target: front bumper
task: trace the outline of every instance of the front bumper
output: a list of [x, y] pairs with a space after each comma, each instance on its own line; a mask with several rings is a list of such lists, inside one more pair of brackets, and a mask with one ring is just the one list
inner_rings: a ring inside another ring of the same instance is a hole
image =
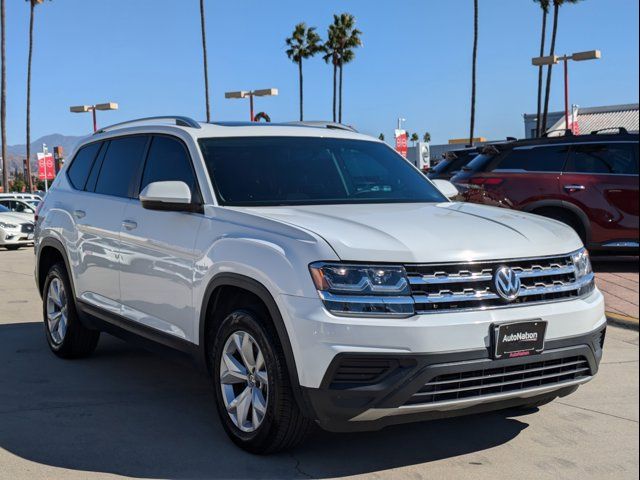
[[34, 237], [33, 232], [29, 233], [23, 232], [19, 229], [6, 229], [0, 228], [0, 246], [11, 245], [34, 245]]
[[[307, 402], [316, 420], [324, 429], [332, 431], [363, 431], [380, 429], [387, 425], [451, 417], [496, 410], [530, 404], [540, 400], [566, 396], [594, 377], [597, 372], [602, 355], [606, 325], [589, 334], [547, 342], [545, 351], [539, 355], [512, 359], [492, 360], [487, 350], [417, 355], [373, 355], [348, 353], [338, 355], [331, 364], [320, 389], [302, 389]], [[484, 381], [479, 379], [478, 372], [486, 373]], [[455, 385], [456, 393], [446, 393]]]
[[[292, 346], [299, 380], [309, 412], [324, 428], [332, 430], [364, 430], [379, 428], [389, 424], [485, 411], [533, 402], [540, 398], [566, 395], [596, 374], [602, 353], [601, 337], [606, 324], [603, 296], [597, 289], [584, 298], [483, 311], [467, 311], [417, 315], [404, 319], [356, 318], [334, 316], [325, 309], [319, 299], [281, 295], [279, 301]], [[538, 385], [545, 388], [526, 388], [500, 396], [484, 396], [441, 404], [420, 405], [409, 401], [430, 379], [452, 372], [462, 373], [481, 369], [518, 366], [537, 361], [551, 361], [569, 357], [581, 357], [588, 365], [588, 375], [549, 385]], [[539, 356], [505, 360], [490, 360], [491, 326], [501, 323], [540, 319], [547, 322], [545, 352]], [[342, 360], [366, 358], [391, 362], [394, 366], [387, 374], [368, 383], [355, 385], [337, 384], [333, 378]]]

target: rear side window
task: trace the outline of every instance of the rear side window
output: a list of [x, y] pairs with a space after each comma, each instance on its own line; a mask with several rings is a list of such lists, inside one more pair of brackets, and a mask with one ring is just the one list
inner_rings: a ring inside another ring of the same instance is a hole
[[101, 166], [95, 189], [96, 193], [121, 197], [129, 197], [133, 177], [138, 177], [141, 166], [148, 139], [148, 137], [143, 135], [134, 136], [112, 139], [109, 144]]
[[190, 157], [184, 145], [178, 140], [173, 138], [162, 136], [157, 136], [153, 138], [147, 159], [140, 188], [141, 192], [149, 183], [163, 181], [181, 181], [188, 185], [194, 198], [197, 194], [196, 180]]
[[507, 170], [520, 170], [530, 172], [562, 172], [566, 161], [568, 150], [566, 145], [561, 147], [544, 147], [520, 149], [514, 149], [507, 153], [497, 165], [494, 169], [500, 171]]
[[608, 174], [634, 175], [638, 175], [638, 149], [637, 145], [627, 144], [587, 144], [574, 146], [565, 171], [575, 173]]
[[95, 159], [99, 151], [102, 144], [101, 142], [96, 142], [83, 147], [79, 150], [69, 168], [68, 174], [68, 178], [73, 187], [79, 190], [83, 190]]

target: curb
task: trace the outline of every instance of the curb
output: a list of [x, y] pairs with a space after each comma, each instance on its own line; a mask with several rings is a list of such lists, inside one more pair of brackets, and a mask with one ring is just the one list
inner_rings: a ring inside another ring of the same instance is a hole
[[612, 312], [606, 311], [607, 323], [611, 324], [625, 328], [639, 331], [639, 319], [629, 316], [618, 314]]

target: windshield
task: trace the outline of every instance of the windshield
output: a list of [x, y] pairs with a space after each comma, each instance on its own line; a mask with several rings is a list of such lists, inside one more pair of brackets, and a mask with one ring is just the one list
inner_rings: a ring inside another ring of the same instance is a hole
[[200, 144], [210, 176], [220, 204], [235, 206], [267, 206], [368, 203], [417, 203], [446, 201], [445, 197], [418, 171], [385, 144], [377, 142], [328, 138], [293, 137], [235, 137], [201, 139]]

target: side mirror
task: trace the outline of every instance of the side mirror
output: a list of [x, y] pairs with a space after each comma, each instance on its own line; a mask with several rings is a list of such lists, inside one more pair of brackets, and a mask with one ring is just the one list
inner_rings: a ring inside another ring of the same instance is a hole
[[440, 179], [436, 179], [431, 181], [437, 189], [447, 198], [451, 199], [459, 195], [459, 192], [455, 185], [449, 181]]
[[148, 184], [139, 195], [140, 201], [144, 209], [170, 211], [185, 211], [192, 212], [201, 210], [201, 205], [193, 204], [192, 199], [191, 192], [188, 186], [183, 181], [162, 181]]

